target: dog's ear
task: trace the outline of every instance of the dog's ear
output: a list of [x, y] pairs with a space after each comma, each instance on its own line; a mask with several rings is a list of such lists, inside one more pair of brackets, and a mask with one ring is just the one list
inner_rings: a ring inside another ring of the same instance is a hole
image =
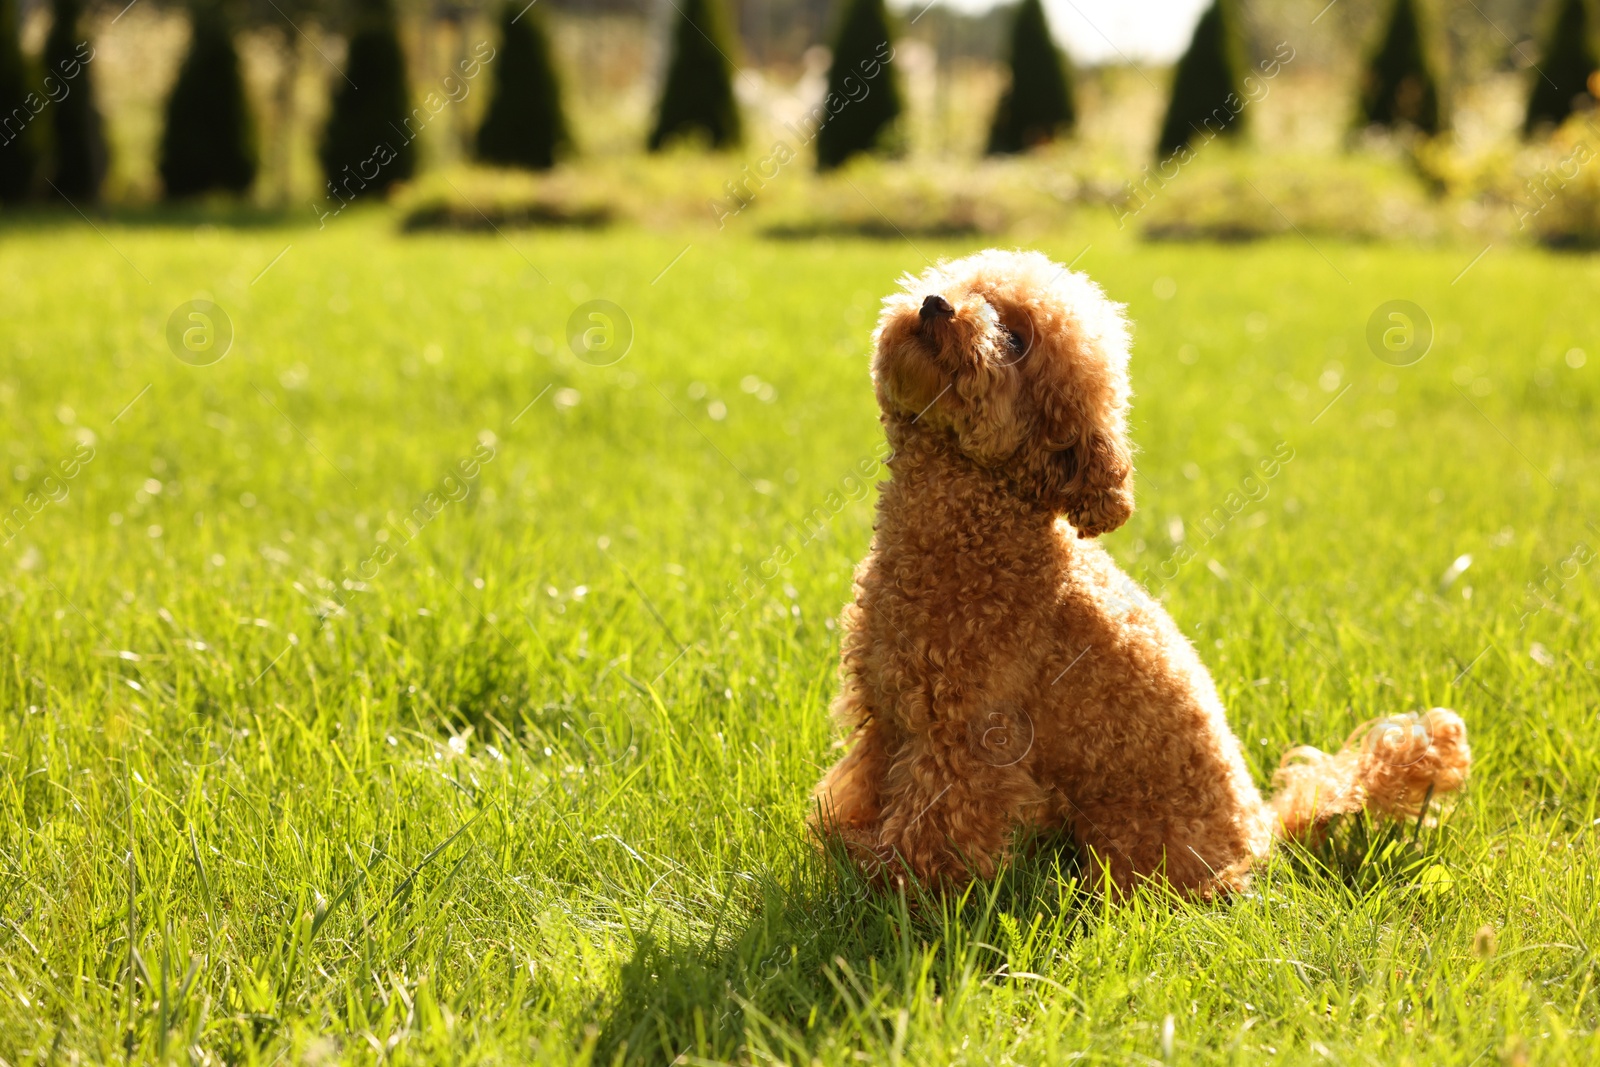
[[1124, 435], [1116, 430], [1101, 429], [1080, 433], [1074, 443], [1062, 449], [1052, 448], [1046, 467], [1046, 490], [1065, 514], [1081, 537], [1093, 537], [1119, 528], [1132, 514], [1134, 507], [1132, 487], [1132, 457]]
[[1117, 529], [1131, 516], [1134, 506], [1132, 485], [1133, 461], [1125, 424], [1127, 398], [1125, 379], [1115, 370], [1110, 374], [1074, 374], [1075, 360], [1057, 360], [1042, 382], [1039, 432], [1042, 494], [1047, 504], [1065, 513], [1081, 537], [1091, 537]]

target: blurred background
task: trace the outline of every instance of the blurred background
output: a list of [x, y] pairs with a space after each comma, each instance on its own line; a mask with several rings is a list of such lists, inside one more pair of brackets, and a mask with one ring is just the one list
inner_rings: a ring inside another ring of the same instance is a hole
[[1587, 163], [1593, 138], [1597, 17], [1588, 0], [1197, 0], [889, 3], [878, 0], [535, 0], [430, 3], [413, 0], [0, 1], [0, 216], [36, 211], [188, 212], [325, 224], [345, 208], [394, 201], [403, 227], [744, 225], [790, 237], [822, 233], [981, 235], [1045, 230], [1088, 208], [1154, 239], [1240, 239], [1288, 232], [1408, 240], [1523, 238], [1553, 244], [1591, 244], [1600, 234], [1600, 183]]

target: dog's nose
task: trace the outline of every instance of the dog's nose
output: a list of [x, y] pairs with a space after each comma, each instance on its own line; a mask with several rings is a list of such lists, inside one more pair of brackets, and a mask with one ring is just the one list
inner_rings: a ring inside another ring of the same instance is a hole
[[920, 317], [925, 323], [931, 319], [951, 317], [954, 313], [954, 308], [945, 298], [936, 294], [926, 296], [920, 310]]

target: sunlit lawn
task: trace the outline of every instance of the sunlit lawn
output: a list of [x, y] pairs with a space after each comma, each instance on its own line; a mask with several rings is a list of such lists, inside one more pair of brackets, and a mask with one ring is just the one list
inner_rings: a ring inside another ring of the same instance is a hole
[[[1282, 855], [1247, 896], [1214, 906], [1174, 904], [1154, 892], [1113, 906], [1078, 891], [1072, 853], [1048, 845], [963, 901], [908, 910], [811, 854], [801, 829], [808, 790], [829, 760], [838, 614], [871, 531], [871, 464], [881, 442], [865, 361], [876, 304], [902, 272], [969, 247], [951, 242], [771, 242], [753, 231], [399, 238], [386, 216], [357, 214], [325, 229], [12, 227], [0, 239], [0, 400], [6, 544], [0, 555], [0, 1054], [6, 1062], [682, 1062], [1112, 1062], [1556, 1063], [1596, 1056], [1596, 871], [1600, 464], [1600, 260], [1496, 248], [1457, 280], [1477, 249], [1413, 250], [1298, 240], [1244, 247], [1142, 246], [1099, 221], [1036, 242], [1098, 278], [1134, 315], [1141, 510], [1106, 543], [1171, 608], [1211, 666], [1262, 784], [1288, 744], [1336, 745], [1362, 719], [1442, 703], [1466, 716], [1478, 761], [1469, 790], [1441, 829], [1387, 836], [1392, 852], [1335, 864]], [[191, 367], [167, 350], [168, 314], [195, 297], [221, 305], [236, 335], [220, 363]], [[1436, 336], [1420, 363], [1391, 367], [1368, 350], [1367, 317], [1391, 298], [1424, 307]], [[633, 346], [609, 367], [573, 357], [568, 315], [593, 298], [625, 309]], [[1245, 481], [1274, 452], [1290, 456], [1273, 479]]]

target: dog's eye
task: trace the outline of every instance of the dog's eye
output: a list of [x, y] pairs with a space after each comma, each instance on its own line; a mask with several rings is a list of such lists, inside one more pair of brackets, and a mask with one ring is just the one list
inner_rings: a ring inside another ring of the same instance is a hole
[[1005, 331], [1008, 346], [1013, 354], [1020, 354], [1024, 351], [1025, 345], [1023, 339], [1016, 331], [1006, 328]]

